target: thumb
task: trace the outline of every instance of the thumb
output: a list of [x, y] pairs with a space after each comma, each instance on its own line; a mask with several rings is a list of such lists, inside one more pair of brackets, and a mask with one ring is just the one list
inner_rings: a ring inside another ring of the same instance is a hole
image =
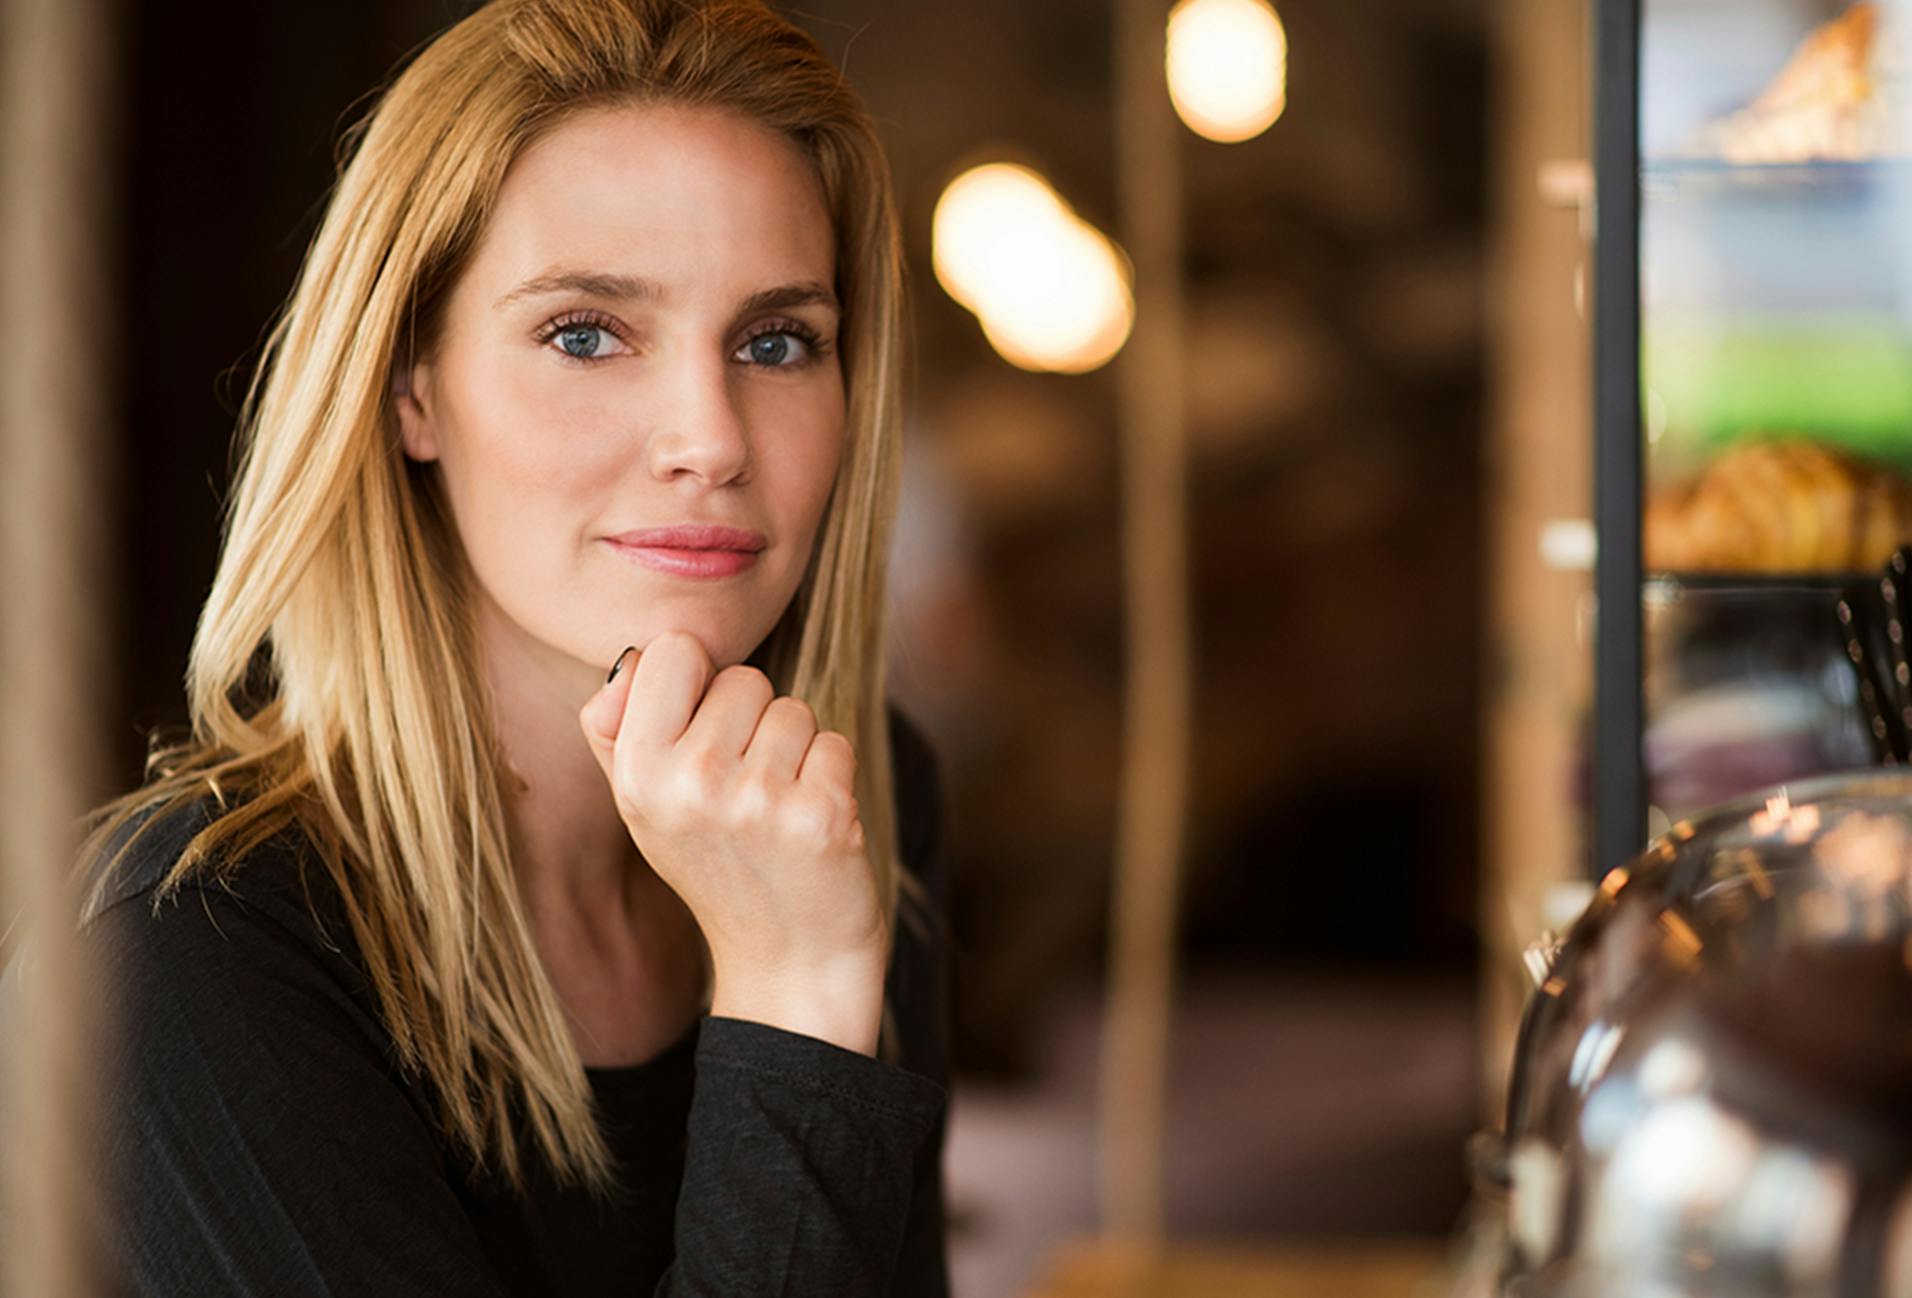
[[583, 706], [579, 715], [581, 728], [600, 765], [608, 776], [636, 660], [642, 653], [633, 645], [625, 648], [614, 662], [606, 682]]

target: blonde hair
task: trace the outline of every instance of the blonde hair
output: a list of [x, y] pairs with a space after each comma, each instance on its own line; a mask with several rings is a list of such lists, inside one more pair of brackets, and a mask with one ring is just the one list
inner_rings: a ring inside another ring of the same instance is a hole
[[[289, 823], [305, 831], [339, 890], [401, 1065], [424, 1075], [438, 1098], [442, 1131], [482, 1169], [494, 1156], [513, 1185], [525, 1184], [511, 1118], [516, 1104], [558, 1179], [604, 1191], [614, 1178], [587, 1079], [516, 889], [500, 794], [505, 772], [469, 623], [469, 572], [432, 471], [400, 454], [390, 388], [394, 365], [430, 340], [443, 303], [485, 228], [509, 162], [531, 142], [579, 109], [625, 103], [677, 103], [733, 110], [789, 136], [814, 163], [834, 224], [848, 431], [839, 471], [802, 584], [756, 657], [779, 691], [806, 699], [822, 726], [849, 734], [859, 750], [858, 798], [882, 906], [895, 919], [900, 895], [924, 899], [898, 857], [886, 707], [886, 561], [898, 490], [903, 270], [887, 165], [866, 112], [807, 34], [751, 0], [493, 0], [430, 41], [343, 139], [335, 191], [239, 410], [237, 483], [224, 511], [221, 559], [191, 647], [187, 679], [190, 737], [150, 744], [144, 785], [92, 812], [79, 860], [86, 863], [143, 811], [158, 818], [211, 792], [221, 810], [167, 871], [153, 902], [197, 874], [222, 879]], [[100, 864], [81, 904], [87, 918], [107, 899], [113, 865], [137, 836]], [[896, 1057], [895, 1025], [886, 997], [881, 1056]]]

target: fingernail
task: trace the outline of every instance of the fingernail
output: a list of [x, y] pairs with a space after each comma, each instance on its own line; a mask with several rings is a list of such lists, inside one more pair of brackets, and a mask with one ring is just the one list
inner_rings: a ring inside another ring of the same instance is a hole
[[636, 645], [629, 645], [622, 650], [615, 661], [606, 679], [606, 685], [612, 682], [622, 669], [628, 657], [635, 649]]

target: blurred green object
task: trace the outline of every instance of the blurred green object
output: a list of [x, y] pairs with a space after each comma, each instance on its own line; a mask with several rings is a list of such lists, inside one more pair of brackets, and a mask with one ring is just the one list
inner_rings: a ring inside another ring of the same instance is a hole
[[1797, 434], [1912, 470], [1912, 324], [1887, 316], [1789, 317], [1652, 321], [1643, 337], [1642, 367], [1646, 418], [1656, 479], [1684, 473], [1746, 434]]

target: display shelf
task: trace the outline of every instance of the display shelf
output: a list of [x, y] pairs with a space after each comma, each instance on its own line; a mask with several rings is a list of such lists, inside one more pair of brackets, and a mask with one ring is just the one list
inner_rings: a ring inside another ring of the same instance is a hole
[[[1912, 0], [1848, 6], [1817, 0], [1746, 0], [1702, 6], [1675, 0], [1600, 0], [1596, 5], [1596, 461], [1606, 482], [1596, 495], [1599, 617], [1592, 711], [1596, 878], [1640, 849], [1653, 814], [1756, 777], [1779, 780], [1880, 757], [1864, 746], [1872, 709], [1843, 658], [1836, 615], [1851, 591], [1878, 591], [1878, 561], [1912, 534], [1912, 136], [1898, 125], [1907, 92], [1889, 52]], [[1824, 561], [1839, 571], [1737, 570], [1763, 554], [1780, 563]], [[1675, 553], [1700, 571], [1659, 571]], [[1786, 162], [1735, 161], [1754, 148]]]
[[1677, 197], [1684, 193], [1710, 194], [1729, 190], [1763, 194], [1808, 194], [1833, 198], [1849, 195], [1866, 195], [1892, 186], [1912, 186], [1912, 157], [1772, 163], [1739, 163], [1717, 158], [1666, 156], [1642, 160], [1641, 172], [1642, 193], [1653, 198]]

